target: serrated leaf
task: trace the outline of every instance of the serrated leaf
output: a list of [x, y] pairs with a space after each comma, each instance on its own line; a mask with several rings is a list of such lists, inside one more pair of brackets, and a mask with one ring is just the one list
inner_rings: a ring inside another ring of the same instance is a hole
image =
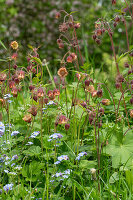
[[96, 161], [95, 161], [81, 160], [79, 165], [79, 169], [80, 167], [83, 171], [83, 169], [88, 169], [95, 168], [96, 164]]
[[41, 152], [41, 148], [38, 146], [34, 146], [30, 147], [28, 150], [24, 150], [23, 153], [27, 155], [34, 156], [36, 156], [40, 154]]

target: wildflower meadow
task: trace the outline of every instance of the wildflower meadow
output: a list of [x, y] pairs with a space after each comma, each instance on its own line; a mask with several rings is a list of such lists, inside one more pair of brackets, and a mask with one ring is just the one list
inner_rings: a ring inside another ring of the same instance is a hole
[[[58, 63], [58, 67], [51, 66], [44, 52], [44, 57], [40, 54], [42, 43], [36, 46], [32, 46], [32, 41], [26, 46], [21, 45], [21, 40], [17, 40], [15, 37], [7, 43], [4, 39], [0, 40], [0, 48], [4, 52], [0, 61], [1, 65], [0, 70], [0, 175], [0, 200], [112, 200], [133, 200], [133, 42], [133, 0], [127, 0], [119, 1], [119, 10], [117, 6], [118, 0], [109, 0], [110, 7], [113, 11], [112, 17], [108, 12], [103, 16], [98, 16], [96, 21], [93, 24], [93, 29], [90, 36], [93, 43], [88, 46], [94, 45], [96, 50], [91, 52], [93, 56], [89, 56], [89, 52], [84, 37], [79, 40], [78, 36], [84, 36], [84, 32], [81, 21], [77, 21], [78, 13], [67, 9], [62, 9], [54, 11], [54, 18], [58, 32], [58, 37], [54, 42], [61, 56], [52, 61]], [[110, 53], [106, 62], [107, 71], [103, 68], [102, 56], [99, 60], [98, 53], [102, 47], [103, 58], [109, 50]], [[118, 35], [117, 42], [114, 38], [115, 33]], [[98, 59], [98, 69], [94, 66]], [[106, 46], [105, 39], [110, 47]], [[26, 51], [25, 62], [23, 57]], [[122, 49], [118, 46], [122, 44]]]

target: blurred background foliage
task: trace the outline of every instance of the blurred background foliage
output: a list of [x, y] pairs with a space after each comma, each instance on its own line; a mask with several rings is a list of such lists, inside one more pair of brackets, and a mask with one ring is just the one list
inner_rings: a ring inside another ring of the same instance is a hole
[[[59, 31], [58, 29], [59, 23], [63, 21], [63, 17], [58, 20], [54, 18], [56, 11], [61, 9], [65, 10], [69, 13], [75, 11], [74, 15], [74, 19], [81, 23], [81, 27], [77, 31], [79, 41], [84, 59], [85, 62], [90, 62], [94, 69], [96, 69], [109, 72], [108, 64], [111, 59], [112, 52], [109, 38], [106, 33], [102, 40], [102, 44], [98, 46], [92, 39], [92, 35], [95, 28], [94, 24], [97, 19], [102, 17], [109, 21], [117, 15], [120, 15], [117, 11], [126, 7], [126, 6], [123, 0], [117, 0], [116, 6], [112, 6], [111, 0], [69, 0], [65, 1], [59, 0], [31, 0], [33, 1], [25, 0], [0, 0], [0, 38], [7, 48], [12, 40], [16, 40], [19, 44], [19, 49], [20, 65], [26, 65], [26, 56], [29, 50], [28, 45], [32, 45], [34, 47], [40, 47], [39, 49], [40, 59], [46, 59], [50, 62], [50, 66], [52, 73], [56, 73], [56, 72], [59, 67], [59, 63], [58, 59], [62, 58], [66, 50], [60, 50], [57, 45], [56, 41], [59, 36]], [[115, 28], [113, 38], [116, 45], [116, 51], [119, 55], [123, 52], [127, 51], [126, 37], [124, 27], [125, 26], [121, 23]], [[127, 18], [127, 24], [129, 32], [129, 39], [131, 43], [132, 37], [132, 26], [130, 18]], [[5, 51], [0, 45], [0, 58], [6, 57]], [[6, 67], [6, 63], [2, 63], [0, 68]], [[129, 16], [128, 10], [126, 10], [126, 15]], [[130, 0], [126, 1], [130, 4]]]

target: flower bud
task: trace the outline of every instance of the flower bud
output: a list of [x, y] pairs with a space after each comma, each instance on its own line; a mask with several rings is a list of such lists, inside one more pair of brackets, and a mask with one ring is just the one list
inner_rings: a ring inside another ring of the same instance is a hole
[[68, 124], [65, 124], [65, 128], [67, 131], [70, 127], [70, 124], [66, 123]]

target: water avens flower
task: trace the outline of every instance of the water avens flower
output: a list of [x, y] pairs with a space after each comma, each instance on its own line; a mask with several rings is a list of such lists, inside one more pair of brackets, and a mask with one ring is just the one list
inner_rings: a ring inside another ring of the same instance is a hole
[[12, 49], [16, 50], [17, 48], [18, 50], [18, 45], [17, 41], [12, 41], [10, 45]]

